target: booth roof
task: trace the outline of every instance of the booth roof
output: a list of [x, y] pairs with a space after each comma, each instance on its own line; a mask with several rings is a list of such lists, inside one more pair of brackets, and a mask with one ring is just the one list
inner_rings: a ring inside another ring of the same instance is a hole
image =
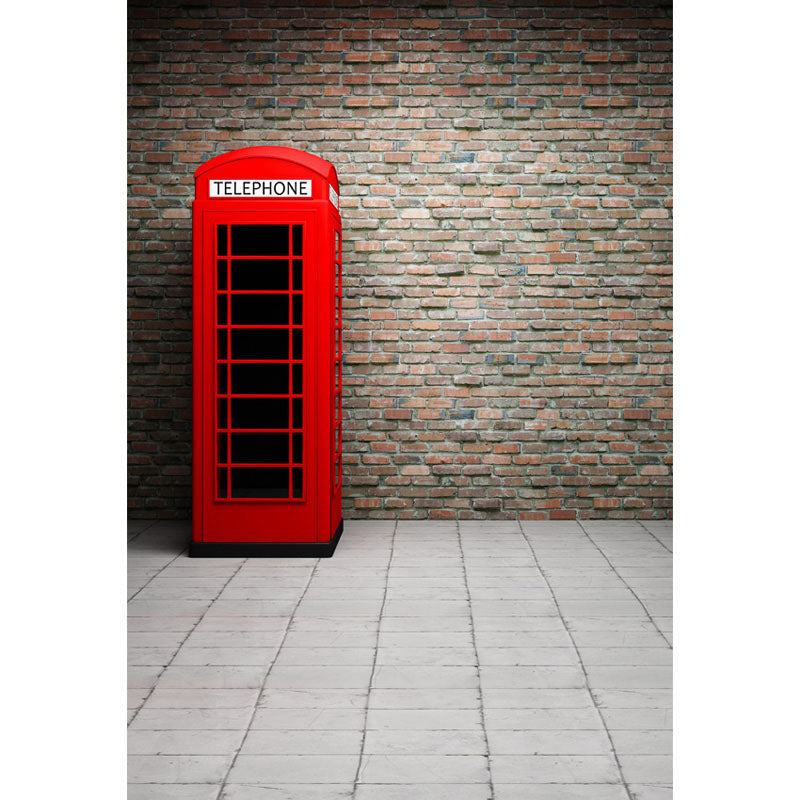
[[269, 146], [256, 146], [237, 149], [217, 156], [203, 163], [194, 173], [195, 178], [212, 169], [237, 160], [252, 158], [266, 158], [282, 160], [301, 165], [317, 173], [332, 184], [338, 192], [338, 179], [335, 168], [331, 163], [313, 154], [292, 148]]

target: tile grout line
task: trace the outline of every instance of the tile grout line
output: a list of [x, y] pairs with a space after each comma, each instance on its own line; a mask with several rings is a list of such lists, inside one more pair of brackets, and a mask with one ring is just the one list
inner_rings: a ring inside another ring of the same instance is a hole
[[259, 707], [259, 702], [263, 694], [267, 681], [283, 647], [298, 609], [306, 594], [317, 572], [320, 562], [318, 557], [310, 574], [306, 584], [289, 617], [280, 642], [266, 671], [262, 681], [251, 713], [240, 742], [234, 753], [230, 763], [221, 782], [215, 800], [220, 800], [231, 772], [249, 732]]
[[638, 524], [657, 542], [666, 550], [671, 554], [673, 554], [673, 550], [668, 547], [651, 531], [639, 520], [636, 520], [637, 524]]
[[478, 691], [480, 722], [486, 748], [487, 768], [489, 779], [489, 800], [494, 800], [495, 792], [491, 766], [491, 756], [488, 735], [486, 727], [484, 702], [481, 679], [480, 660], [476, 640], [474, 618], [472, 606], [472, 598], [468, 579], [459, 520], [456, 518], [456, 523], [461, 562], [470, 616], [471, 639], [476, 661], [478, 676]]
[[622, 784], [630, 800], [636, 800], [623, 774], [620, 761], [606, 721], [601, 712], [596, 698], [590, 684], [588, 674], [579, 649], [571, 631], [565, 620], [554, 591], [547, 577], [541, 567], [532, 544], [525, 534], [520, 521], [517, 520], [520, 532], [530, 551], [535, 564], [545, 583], [555, 605], [560, 620], [573, 646], [583, 675], [586, 688], [596, 712], [605, 732]]
[[144, 528], [140, 531], [127, 538], [127, 544], [129, 544], [137, 538], [142, 534], [147, 531], [159, 522], [161, 520], [154, 519]]
[[636, 593], [619, 573], [613, 564], [602, 549], [592, 538], [580, 522], [576, 520], [583, 533], [586, 537], [604, 558], [615, 575], [635, 598], [639, 603], [648, 619], [671, 650], [673, 649], [673, 645], [664, 634], [653, 618], [646, 606]]
[[133, 600], [156, 578], [166, 569], [185, 553], [188, 551], [188, 546], [180, 551], [177, 555], [165, 564], [152, 575], [135, 593], [128, 598], [126, 602], [129, 603]]
[[379, 612], [372, 666], [368, 684], [360, 749], [356, 772], [353, 783], [352, 795], [354, 799], [358, 786], [363, 766], [365, 744], [366, 740], [369, 705], [374, 677], [376, 670], [381, 628], [388, 591], [388, 584], [394, 553], [394, 549], [397, 530], [399, 520], [396, 517], [393, 529], [389, 558], [384, 586], [383, 598]]
[[[150, 690], [128, 723], [128, 728], [134, 722], [138, 715], [149, 699], [154, 691], [160, 678], [172, 663], [184, 644], [196, 629], [205, 617], [209, 610], [219, 597], [228, 585], [239, 572], [247, 561], [243, 560], [242, 562], [226, 581], [194, 624], [182, 639], [175, 651], [167, 663], [163, 667], [156, 678]], [[179, 554], [176, 559], [181, 555]]]

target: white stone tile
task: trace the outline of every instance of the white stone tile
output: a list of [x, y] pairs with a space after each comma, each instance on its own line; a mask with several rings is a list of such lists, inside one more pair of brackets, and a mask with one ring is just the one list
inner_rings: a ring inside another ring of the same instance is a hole
[[618, 757], [621, 765], [621, 770], [626, 782], [642, 784], [652, 783], [657, 784], [672, 784], [672, 757], [668, 755], [633, 755], [619, 753]]
[[257, 666], [262, 668], [264, 672], [273, 661], [277, 652], [277, 647], [191, 647], [183, 646], [172, 661], [172, 666]]
[[673, 789], [671, 785], [661, 784], [643, 784], [631, 783], [629, 786], [633, 800], [672, 800], [673, 796]]
[[228, 730], [239, 731], [243, 737], [246, 725], [252, 713], [252, 707], [234, 708], [154, 708], [148, 707], [141, 710], [131, 725], [131, 730], [146, 730], [167, 731], [184, 730], [191, 731]]
[[493, 756], [498, 755], [611, 755], [611, 744], [605, 730], [491, 730], [487, 732], [490, 752]]
[[399, 632], [387, 631], [382, 627], [378, 641], [380, 649], [441, 647], [446, 648], [472, 648], [472, 633], [468, 630], [449, 632]]
[[487, 730], [600, 730], [604, 727], [597, 711], [593, 708], [579, 708], [553, 709], [527, 709], [523, 708], [501, 709], [488, 708], [484, 710], [485, 722]]
[[514, 689], [498, 688], [482, 688], [482, 695], [484, 708], [528, 709], [535, 708], [543, 709], [550, 708], [556, 709], [579, 708], [587, 709], [595, 707], [588, 689], [575, 689], [519, 688]]
[[150, 688], [155, 685], [164, 669], [163, 667], [156, 665], [148, 666], [129, 666], [127, 670], [127, 683], [129, 688], [133, 689]]
[[235, 761], [230, 773], [229, 779], [231, 783], [291, 784], [292, 782], [314, 784], [347, 783], [354, 781], [358, 765], [359, 757], [354, 755], [240, 755]]
[[230, 649], [249, 648], [256, 648], [277, 650], [283, 639], [283, 633], [279, 631], [231, 631], [195, 630], [186, 640], [183, 645], [183, 649], [190, 648], [226, 648]]
[[340, 708], [345, 709], [352, 708], [365, 709], [367, 702], [367, 687], [359, 688], [301, 688], [269, 687], [264, 690], [258, 700], [258, 707], [281, 708], [305, 708], [330, 709]]
[[380, 647], [377, 652], [377, 664], [382, 666], [386, 665], [401, 666], [477, 666], [477, 660], [474, 649], [470, 647], [457, 648], [435, 647], [418, 648], [390, 647]]
[[227, 783], [219, 800], [349, 800], [352, 796], [352, 782], [332, 784], [312, 784], [304, 783], [278, 784], [270, 782], [264, 785], [243, 784]]
[[449, 785], [440, 783], [424, 784], [420, 783], [408, 784], [379, 784], [363, 783], [356, 786], [355, 800], [487, 800], [491, 795], [489, 784], [475, 783], [470, 784], [462, 783], [456, 783]]
[[283, 688], [288, 689], [343, 688], [365, 689], [368, 687], [372, 668], [371, 664], [355, 666], [329, 666], [325, 665], [317, 666], [274, 666], [267, 677], [265, 686], [269, 689]]
[[634, 667], [651, 666], [670, 666], [672, 662], [672, 650], [662, 642], [662, 647], [639, 648], [633, 647], [620, 647], [604, 648], [584, 647], [580, 648], [581, 659], [587, 667], [608, 666], [630, 666]]
[[251, 725], [251, 730], [343, 731], [363, 731], [366, 710], [358, 708], [306, 708], [300, 707], [286, 708], [260, 707], [256, 712]]
[[276, 660], [276, 667], [281, 667], [293, 665], [306, 666], [347, 666], [372, 665], [375, 655], [375, 649], [371, 647], [288, 647], [285, 643]]
[[129, 666], [156, 666], [163, 667], [171, 661], [176, 652], [177, 647], [129, 647], [127, 659]]
[[487, 783], [489, 778], [487, 757], [480, 755], [457, 755], [453, 756], [433, 755], [386, 755], [364, 754], [359, 775], [359, 781], [364, 783], [449, 784], [458, 783]]
[[344, 630], [320, 631], [298, 631], [291, 628], [285, 637], [284, 648], [368, 648], [372, 649], [376, 646], [377, 637], [376, 633], [371, 631], [348, 631]]
[[641, 730], [634, 731], [618, 730], [611, 730], [610, 734], [617, 754], [634, 755], [672, 755], [672, 730], [653, 730], [649, 731]]
[[628, 793], [622, 784], [599, 783], [582, 784], [572, 781], [560, 784], [548, 783], [526, 783], [500, 784], [494, 781], [494, 800], [556, 800], [630, 800]]
[[580, 668], [573, 666], [539, 667], [535, 666], [482, 666], [480, 668], [480, 677], [481, 685], [486, 688], [525, 688], [580, 689], [585, 687], [585, 678]]
[[128, 732], [128, 754], [147, 755], [232, 755], [242, 741], [243, 731], [220, 729], [166, 730], [133, 729]]
[[230, 755], [133, 755], [128, 757], [128, 783], [221, 783], [225, 775], [231, 759]]
[[267, 668], [266, 666], [168, 666], [161, 675], [159, 679], [159, 689], [258, 689], [262, 685]]
[[380, 709], [370, 708], [367, 715], [367, 730], [481, 730], [481, 718], [479, 709], [446, 709], [429, 708], [413, 710], [409, 709]]
[[373, 687], [381, 688], [473, 688], [478, 686], [478, 669], [473, 666], [376, 666], [373, 681]]
[[601, 709], [610, 708], [670, 708], [672, 704], [672, 690], [667, 688], [631, 688], [627, 689], [593, 688], [592, 690], [598, 705]]
[[620, 775], [613, 757], [605, 755], [557, 756], [529, 754], [525, 755], [492, 755], [490, 759], [493, 779], [499, 784], [508, 783], [610, 783], [620, 781]]
[[672, 730], [672, 710], [667, 708], [602, 708], [601, 713], [609, 729], [613, 731], [620, 730], [634, 731], [667, 730]]
[[478, 686], [471, 688], [456, 689], [442, 688], [373, 688], [369, 696], [369, 705], [371, 709], [423, 709], [479, 708], [480, 702]]
[[487, 649], [516, 647], [529, 648], [547, 648], [551, 647], [572, 648], [572, 642], [567, 631], [561, 626], [557, 630], [534, 631], [529, 630], [515, 631], [491, 631], [476, 629], [475, 634], [475, 640], [478, 648]]
[[150, 784], [130, 784], [128, 788], [127, 800], [217, 800], [219, 789], [217, 783], [203, 784], [176, 784], [152, 783]]
[[486, 741], [482, 731], [476, 730], [368, 730], [364, 744], [364, 752], [368, 754], [399, 755], [486, 755], [487, 751]]
[[478, 656], [482, 667], [490, 666], [579, 666], [578, 654], [573, 647], [478, 647]]
[[405, 616], [383, 617], [380, 626], [381, 633], [388, 632], [437, 632], [446, 633], [472, 631], [472, 624], [469, 615], [453, 616], [445, 618], [434, 616]]
[[360, 729], [340, 730], [333, 736], [328, 730], [268, 729], [253, 729], [248, 732], [240, 751], [242, 755], [347, 755], [360, 753], [363, 735]]
[[258, 688], [196, 688], [192, 689], [180, 688], [167, 688], [156, 686], [146, 704], [147, 708], [235, 708], [248, 707], [252, 708], [258, 695]]

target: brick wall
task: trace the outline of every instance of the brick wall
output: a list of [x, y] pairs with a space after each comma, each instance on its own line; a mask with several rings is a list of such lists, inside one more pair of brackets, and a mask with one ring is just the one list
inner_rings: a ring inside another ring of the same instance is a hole
[[402, 0], [391, 2], [136, 2], [130, 6], [130, 512], [135, 517], [189, 516], [191, 455], [191, 205], [194, 168], [217, 153], [261, 143], [309, 150], [335, 163], [341, 184], [345, 282], [345, 517], [654, 518], [671, 514], [671, 9], [667, 3], [534, 2]]

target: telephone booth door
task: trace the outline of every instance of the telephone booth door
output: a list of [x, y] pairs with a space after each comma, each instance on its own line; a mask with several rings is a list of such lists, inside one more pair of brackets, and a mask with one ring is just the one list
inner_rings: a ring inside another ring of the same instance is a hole
[[[341, 333], [340, 225], [326, 206], [323, 213], [310, 202], [275, 202], [271, 200], [236, 200], [228, 207], [223, 200], [195, 212], [195, 275], [195, 389], [195, 493], [192, 555], [331, 555], [341, 533]], [[248, 176], [258, 169], [252, 162], [246, 167]], [[247, 148], [266, 152], [279, 148]]]

